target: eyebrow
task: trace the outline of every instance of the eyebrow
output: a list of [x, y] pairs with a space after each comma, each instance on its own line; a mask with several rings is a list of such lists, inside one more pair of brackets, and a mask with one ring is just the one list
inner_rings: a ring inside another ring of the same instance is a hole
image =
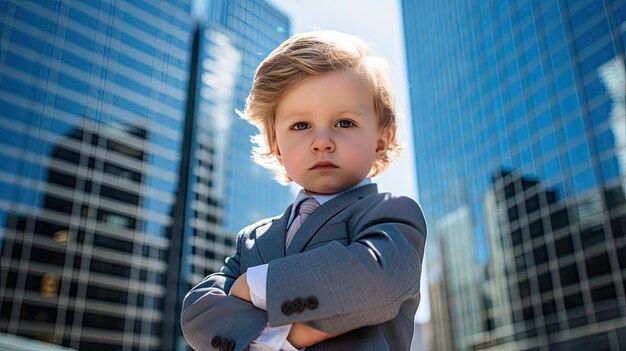
[[[280, 118], [283, 119], [289, 119], [299, 117], [305, 118], [312, 114], [309, 112], [303, 112], [297, 111], [292, 113]], [[340, 115], [348, 114], [361, 116], [365, 115], [361, 112], [357, 110], [348, 109], [344, 109], [342, 110], [338, 110], [333, 114]]]
[[339, 111], [338, 114], [352, 114], [361, 116], [365, 115], [361, 112], [356, 110], [341, 110], [343, 111]]

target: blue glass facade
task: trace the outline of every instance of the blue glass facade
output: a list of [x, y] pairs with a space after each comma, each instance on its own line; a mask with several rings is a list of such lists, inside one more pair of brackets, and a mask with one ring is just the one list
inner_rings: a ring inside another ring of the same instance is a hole
[[235, 233], [246, 226], [264, 218], [280, 214], [293, 199], [289, 188], [278, 184], [270, 172], [251, 161], [251, 145], [250, 136], [257, 134], [256, 128], [239, 118], [234, 112], [235, 107], [243, 112], [245, 100], [250, 90], [256, 67], [270, 52], [289, 36], [290, 23], [287, 17], [265, 1], [234, 1], [216, 0], [210, 2], [208, 23], [215, 30], [226, 34], [230, 39], [234, 47], [241, 55], [241, 60], [234, 98], [236, 103], [228, 114], [220, 118], [231, 118], [227, 177], [227, 197], [225, 225], [228, 230]]
[[189, 1], [155, 2], [138, 0], [117, 2], [73, 1], [0, 1], [0, 303], [0, 331], [34, 338], [79, 349], [128, 350], [170, 348], [162, 343], [163, 324], [166, 317], [163, 312], [174, 203], [177, 189], [190, 56], [191, 18]]
[[110, 3], [103, 1], [34, 2], [0, 1], [0, 258], [2, 262], [0, 280], [0, 331], [81, 349], [186, 349], [177, 323], [180, 297], [209, 273], [218, 270], [233, 249], [234, 234], [243, 227], [262, 218], [279, 214], [292, 199], [289, 189], [273, 181], [270, 173], [250, 161], [250, 137], [258, 131], [235, 115], [235, 108], [242, 110], [258, 63], [289, 35], [289, 19], [264, 1], [208, 1], [194, 42], [195, 21], [191, 1], [157, 2], [139, 0]]
[[423, 1], [403, 1], [403, 6], [419, 193], [431, 230], [428, 255], [435, 349], [577, 349], [588, 345], [615, 350], [626, 341], [625, 309], [626, 197], [625, 51], [626, 41], [626, 2], [608, 1], [485, 1], [477, 3]]
[[[182, 165], [188, 170], [180, 175], [188, 180], [188, 188], [178, 190], [186, 193], [184, 217], [181, 269], [180, 299], [193, 287], [208, 275], [219, 270], [223, 266], [225, 257], [233, 254], [236, 233], [244, 227], [261, 219], [279, 214], [292, 198], [289, 189], [276, 183], [270, 174], [252, 161], [250, 136], [256, 133], [256, 129], [237, 116], [235, 109], [243, 110], [245, 99], [251, 87], [256, 67], [269, 52], [287, 38], [288, 18], [264, 1], [218, 1], [212, 0], [207, 2], [196, 35], [191, 56], [197, 61], [192, 64], [190, 88], [190, 107], [193, 112], [187, 115], [187, 128], [184, 140], [189, 139], [189, 163]], [[186, 343], [179, 332], [177, 339], [177, 349], [186, 349]]]

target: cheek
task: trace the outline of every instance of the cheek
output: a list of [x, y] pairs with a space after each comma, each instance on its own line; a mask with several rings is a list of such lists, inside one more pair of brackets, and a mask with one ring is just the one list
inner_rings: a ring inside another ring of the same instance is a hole
[[282, 135], [277, 134], [276, 137], [274, 145], [275, 150], [275, 154], [282, 157], [283, 158], [285, 157], [285, 153], [289, 150], [288, 145], [287, 141], [286, 143], [286, 138]]
[[301, 157], [294, 156], [293, 154], [287, 154], [287, 156], [283, 157], [282, 164], [285, 169], [290, 176], [295, 180], [300, 179], [300, 176], [305, 168], [305, 164]]
[[299, 155], [301, 150], [297, 143], [296, 143], [283, 140], [277, 144], [281, 154], [280, 161], [287, 169], [292, 168], [298, 164], [300, 159], [302, 158], [297, 156]]
[[364, 157], [368, 157], [372, 154], [375, 154], [378, 147], [376, 142], [372, 138], [368, 136], [357, 138], [352, 142], [352, 149], [356, 151]]
[[374, 162], [376, 158], [376, 145], [370, 142], [365, 138], [360, 138], [350, 143], [349, 152], [347, 159], [351, 163], [357, 168], [369, 169]]

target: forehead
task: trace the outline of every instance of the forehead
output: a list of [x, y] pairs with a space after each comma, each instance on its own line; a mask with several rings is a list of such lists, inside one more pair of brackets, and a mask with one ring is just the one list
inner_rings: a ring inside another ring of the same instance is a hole
[[288, 118], [296, 115], [330, 113], [345, 111], [354, 111], [363, 114], [374, 113], [374, 97], [372, 91], [367, 83], [356, 75], [340, 71], [335, 71], [308, 77], [288, 91], [281, 99], [277, 107], [276, 118]]

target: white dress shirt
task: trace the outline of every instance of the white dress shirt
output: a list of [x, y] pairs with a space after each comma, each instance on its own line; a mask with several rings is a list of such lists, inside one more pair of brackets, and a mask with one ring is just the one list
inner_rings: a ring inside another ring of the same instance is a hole
[[[292, 324], [288, 324], [280, 326], [272, 327], [268, 324], [251, 344], [249, 350], [252, 351], [303, 351], [296, 348], [287, 341], [287, 337], [290, 331]], [[268, 263], [254, 267], [250, 267], [247, 271], [247, 281], [249, 288], [252, 303], [256, 307], [263, 310], [267, 310], [267, 298], [266, 294], [267, 288], [267, 279]], [[313, 197], [319, 202], [320, 206], [341, 194], [371, 183], [371, 178], [366, 178], [354, 186], [340, 193], [329, 195], [307, 195], [303, 188], [297, 195], [293, 204], [286, 230], [290, 227], [296, 215], [296, 209], [301, 202], [308, 198]]]

